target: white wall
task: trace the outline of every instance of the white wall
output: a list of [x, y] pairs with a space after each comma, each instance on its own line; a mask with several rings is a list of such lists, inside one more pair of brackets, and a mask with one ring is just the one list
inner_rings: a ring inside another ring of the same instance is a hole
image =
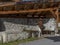
[[44, 23], [45, 29], [46, 30], [54, 31], [56, 27], [56, 22], [54, 18], [51, 18], [45, 25]]

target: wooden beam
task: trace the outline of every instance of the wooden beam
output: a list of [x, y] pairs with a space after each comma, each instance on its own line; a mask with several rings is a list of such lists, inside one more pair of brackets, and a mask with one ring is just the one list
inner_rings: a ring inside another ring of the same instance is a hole
[[41, 9], [33, 10], [35, 9], [27, 10], [23, 10], [15, 11], [17, 10], [13, 11], [0, 11], [0, 14], [10, 14], [21, 13], [29, 13], [34, 12], [32, 13], [36, 12], [40, 12], [45, 11], [54, 10], [58, 8], [47, 8], [45, 9]]

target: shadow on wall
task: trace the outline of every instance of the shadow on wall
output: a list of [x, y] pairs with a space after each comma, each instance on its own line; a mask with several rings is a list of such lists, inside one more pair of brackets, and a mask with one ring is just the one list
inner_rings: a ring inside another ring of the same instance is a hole
[[0, 18], [0, 32], [5, 31], [5, 27], [3, 22]]
[[26, 18], [2, 18], [3, 21], [8, 22], [15, 24], [19, 24], [32, 26], [36, 26], [37, 24], [36, 23], [38, 22], [38, 18], [34, 18], [30, 19]]
[[55, 42], [60, 42], [60, 36], [55, 36], [53, 37], [44, 37], [46, 38], [54, 41]]
[[[4, 18], [3, 20], [7, 22], [10, 22], [15, 24], [19, 24], [32, 26], [36, 26], [39, 20], [39, 18]], [[44, 18], [43, 20], [43, 24], [47, 23], [50, 19], [51, 18]]]
[[45, 24], [51, 19], [49, 18], [44, 18], [43, 20], [43, 24]]
[[[18, 24], [21, 25], [19, 24], [31, 26], [36, 26], [39, 19], [37, 18], [28, 19], [26, 18], [0, 18], [0, 32], [3, 31], [7, 30], [5, 28], [4, 22], [8, 22], [14, 24]], [[45, 19], [44, 21], [43, 19], [44, 23], [46, 23], [50, 20], [49, 19]]]

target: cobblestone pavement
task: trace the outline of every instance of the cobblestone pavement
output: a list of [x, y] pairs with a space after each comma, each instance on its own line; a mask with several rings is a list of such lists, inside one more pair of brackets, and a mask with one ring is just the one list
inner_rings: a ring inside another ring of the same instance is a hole
[[45, 38], [33, 41], [24, 43], [22, 44], [18, 44], [21, 45], [60, 45], [60, 37], [54, 36], [56, 37], [45, 37]]

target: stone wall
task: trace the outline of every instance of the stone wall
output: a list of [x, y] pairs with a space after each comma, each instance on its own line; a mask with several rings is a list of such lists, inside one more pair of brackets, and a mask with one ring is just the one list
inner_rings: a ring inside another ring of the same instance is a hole
[[[56, 30], [56, 20], [54, 18], [50, 18], [52, 19], [49, 19], [49, 21], [44, 24], [45, 29], [43, 30], [48, 30], [52, 31]], [[48, 19], [44, 19], [47, 20], [48, 20]]]
[[7, 39], [8, 41], [12, 41], [18, 39], [23, 39], [28, 38], [28, 33], [27, 32], [23, 32], [23, 29], [26, 28], [32, 29], [32, 27], [35, 27], [36, 29], [35, 25], [36, 27], [37, 19], [33, 19], [21, 18], [0, 18], [0, 23], [1, 27], [0, 25], [1, 28], [0, 29], [4, 31], [2, 32], [5, 32], [7, 35]]
[[[37, 26], [38, 18], [33, 18], [31, 19], [31, 18], [0, 18], [0, 33], [2, 30], [4, 33], [6, 33], [7, 36], [7, 41], [13, 41], [13, 40], [17, 40], [17, 39], [25, 39], [25, 38], [28, 38], [29, 35], [28, 35], [29, 33], [26, 32], [23, 32], [23, 29], [27, 28], [27, 29], [30, 29], [30, 30], [37, 30], [37, 27], [36, 26]], [[52, 19], [45, 19], [43, 21], [44, 22], [44, 25], [46, 29], [46, 27], [48, 27], [47, 24], [49, 25], [49, 22], [51, 22], [51, 21], [55, 21], [55, 20], [52, 20], [53, 18]], [[50, 28], [49, 28], [50, 29]], [[5, 38], [4, 39], [5, 39]], [[5, 40], [4, 41], [5, 41]]]

